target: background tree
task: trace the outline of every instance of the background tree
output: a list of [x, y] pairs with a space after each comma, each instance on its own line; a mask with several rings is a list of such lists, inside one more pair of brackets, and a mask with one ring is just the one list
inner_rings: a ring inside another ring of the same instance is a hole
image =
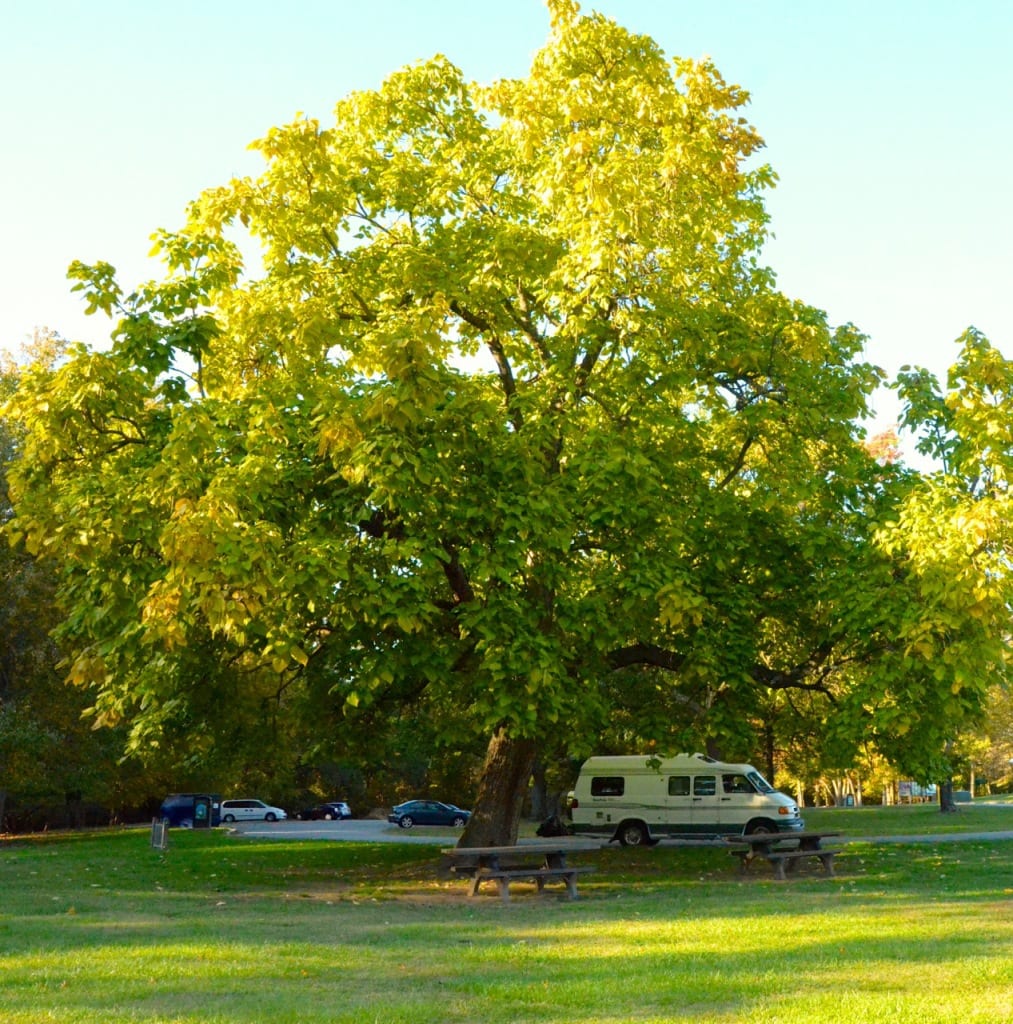
[[[945, 388], [925, 369], [904, 368], [896, 384], [905, 403], [903, 426], [917, 434], [919, 451], [933, 458], [939, 469], [919, 476], [883, 532], [884, 545], [903, 559], [903, 571], [917, 582], [922, 604], [912, 608], [904, 627], [905, 655], [930, 655], [934, 681], [950, 685], [935, 686], [941, 700], [932, 706], [935, 716], [932, 732], [937, 745], [949, 750], [963, 727], [981, 723], [991, 688], [1010, 689], [1009, 634], [1011, 529], [1009, 482], [1013, 468], [1013, 365], [978, 331], [970, 327], [959, 340], [960, 355], [949, 372]], [[942, 757], [936, 780], [949, 784], [950, 757]]]
[[985, 737], [988, 742], [988, 751], [975, 762], [973, 767], [990, 792], [1013, 792], [1013, 699], [1009, 690], [995, 685], [990, 691], [988, 708], [986, 716]]
[[[48, 635], [48, 628], [55, 624], [52, 608], [53, 579], [34, 559], [0, 544], [0, 828], [4, 822], [8, 795], [11, 791], [31, 795], [45, 784], [45, 765], [58, 739], [47, 721], [39, 715], [34, 697], [56, 674], [57, 653]], [[13, 514], [7, 483], [7, 469], [14, 459], [18, 438], [16, 424], [0, 417], [0, 524], [8, 522]], [[5, 354], [0, 362], [0, 406], [13, 395], [17, 384], [17, 367]], [[55, 705], [66, 704], [69, 699], [67, 695]]]
[[[20, 824], [38, 822], [82, 824], [85, 801], [98, 802], [115, 811], [144, 801], [127, 766], [119, 764], [123, 738], [113, 733], [97, 734], [82, 719], [88, 695], [66, 687], [59, 665], [61, 654], [49, 633], [57, 625], [56, 579], [50, 565], [0, 542], [0, 829], [9, 819]], [[7, 483], [7, 470], [16, 458], [22, 439], [18, 423], [0, 416], [0, 525], [9, 521], [13, 513]], [[26, 349], [25, 356], [49, 364], [60, 356], [63, 341], [51, 332], [39, 331]], [[0, 354], [0, 406], [17, 392], [20, 375], [18, 364], [10, 356]]]
[[[739, 112], [748, 98], [705, 61], [667, 60], [653, 42], [564, 0], [551, 0], [552, 35], [525, 79], [477, 87], [441, 58], [393, 74], [380, 89], [340, 101], [332, 128], [301, 119], [262, 138], [265, 173], [203, 194], [180, 232], [158, 234], [168, 276], [124, 296], [108, 264], [71, 268], [92, 308], [120, 317], [109, 352], [74, 349], [66, 366], [36, 369], [11, 406], [28, 431], [12, 530], [30, 552], [57, 554], [72, 680], [93, 690], [98, 723], [130, 723], [132, 749], [143, 751], [174, 736], [198, 736], [193, 755], [211, 757], [222, 735], [223, 707], [260, 726], [262, 762], [299, 753], [294, 722], [325, 710], [354, 724], [390, 703], [428, 716], [449, 745], [488, 744], [466, 843], [509, 842], [514, 836], [537, 750], [586, 753], [620, 709], [643, 725], [651, 686], [704, 741], [743, 748], [777, 692], [815, 694], [832, 703], [839, 751], [876, 726], [884, 742], [946, 713], [927, 665], [932, 651], [907, 643], [909, 665], [873, 672], [867, 666], [889, 650], [911, 606], [877, 606], [872, 595], [893, 578], [890, 557], [873, 544], [890, 470], [865, 451], [856, 424], [882, 374], [859, 360], [863, 338], [851, 325], [831, 329], [822, 313], [778, 293], [757, 255], [767, 227], [762, 197], [774, 174], [754, 159], [763, 142]], [[932, 716], [887, 691], [905, 667], [931, 688]], [[260, 244], [261, 259], [246, 269], [241, 232]]]

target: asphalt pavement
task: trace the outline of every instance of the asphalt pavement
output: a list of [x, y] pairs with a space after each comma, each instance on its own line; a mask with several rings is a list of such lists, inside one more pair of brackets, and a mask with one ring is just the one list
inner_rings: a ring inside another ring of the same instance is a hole
[[[347, 819], [339, 821], [310, 821], [288, 820], [280, 822], [238, 822], [227, 826], [236, 835], [259, 839], [309, 839], [374, 843], [385, 842], [446, 846], [455, 845], [461, 834], [459, 830], [449, 828], [420, 826], [407, 830], [382, 820], [370, 819]], [[916, 835], [863, 836], [842, 834], [840, 840], [845, 842], [905, 844], [916, 843], [945, 843], [967, 841], [997, 841], [1013, 839], [1013, 830], [1006, 831], [945, 833]]]
[[376, 843], [381, 842], [391, 842], [448, 846], [456, 844], [461, 832], [452, 828], [419, 826], [408, 830], [382, 820], [370, 819], [346, 819], [338, 821], [302, 821], [291, 819], [272, 823], [262, 821], [233, 823], [227, 827], [237, 835], [259, 839], [309, 839]]

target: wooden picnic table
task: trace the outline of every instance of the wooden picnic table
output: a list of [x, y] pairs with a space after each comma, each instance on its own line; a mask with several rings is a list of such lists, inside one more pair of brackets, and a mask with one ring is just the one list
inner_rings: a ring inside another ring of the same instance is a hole
[[508, 846], [446, 848], [441, 851], [450, 864], [450, 871], [470, 879], [469, 896], [476, 896], [482, 883], [488, 881], [496, 883], [503, 903], [509, 901], [509, 889], [511, 881], [530, 880], [535, 882], [539, 893], [548, 881], [564, 882], [569, 899], [577, 899], [576, 879], [578, 875], [595, 870], [592, 866], [567, 864], [567, 855], [572, 852], [601, 849], [599, 844], [530, 841]]
[[836, 847], [828, 848], [823, 845], [823, 840], [840, 836], [841, 832], [822, 832], [800, 831], [798, 832], [760, 833], [725, 835], [722, 840], [728, 844], [730, 854], [739, 858], [741, 872], [747, 871], [754, 859], [764, 859], [771, 864], [778, 879], [784, 880], [787, 873], [794, 872], [800, 861], [809, 858], [818, 859], [827, 875], [834, 875], [833, 860], [840, 849]]

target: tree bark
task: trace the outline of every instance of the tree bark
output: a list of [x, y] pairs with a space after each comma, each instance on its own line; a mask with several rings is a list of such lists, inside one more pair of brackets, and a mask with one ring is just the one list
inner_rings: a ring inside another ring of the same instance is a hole
[[939, 785], [938, 790], [940, 810], [943, 813], [956, 813], [958, 809], [953, 797], [953, 779], [947, 779]]
[[502, 727], [492, 736], [488, 748], [477, 795], [470, 819], [458, 844], [462, 848], [482, 846], [502, 846], [516, 843], [523, 804], [534, 762], [536, 747], [533, 740], [513, 738]]
[[541, 821], [548, 817], [551, 813], [558, 813], [558, 807], [550, 808], [545, 768], [540, 758], [536, 757], [532, 767], [531, 800], [531, 817], [536, 820]]
[[776, 751], [774, 731], [774, 725], [772, 721], [768, 719], [764, 724], [764, 746], [766, 777], [770, 784], [776, 788], [775, 774], [775, 755]]

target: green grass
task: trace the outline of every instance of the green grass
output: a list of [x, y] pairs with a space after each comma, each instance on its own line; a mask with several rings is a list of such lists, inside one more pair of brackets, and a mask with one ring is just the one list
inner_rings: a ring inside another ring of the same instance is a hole
[[955, 833], [979, 831], [1013, 831], [1013, 805], [994, 805], [990, 803], [959, 804], [957, 813], [943, 815], [936, 804], [908, 804], [889, 807], [872, 806], [849, 808], [807, 808], [802, 811], [807, 829], [834, 829], [851, 836], [876, 836]]
[[[507, 907], [492, 893], [469, 901], [462, 882], [438, 877], [436, 847], [244, 840], [220, 832], [173, 832], [165, 854], [151, 849], [147, 829], [19, 839], [0, 843], [0, 1023], [101, 1022], [253, 1024], [500, 1022], [795, 1024], [832, 1021], [842, 1024], [1000, 1024], [1013, 1018], [1013, 840], [849, 845], [834, 879], [809, 870], [789, 882], [775, 882], [762, 866], [740, 879], [729, 855], [716, 849], [614, 849], [580, 855], [599, 869], [580, 881], [581, 900], [571, 902], [521, 886]], [[808, 812], [809, 825], [860, 835], [1013, 828], [1013, 808], [970, 807], [951, 817], [917, 806]]]

